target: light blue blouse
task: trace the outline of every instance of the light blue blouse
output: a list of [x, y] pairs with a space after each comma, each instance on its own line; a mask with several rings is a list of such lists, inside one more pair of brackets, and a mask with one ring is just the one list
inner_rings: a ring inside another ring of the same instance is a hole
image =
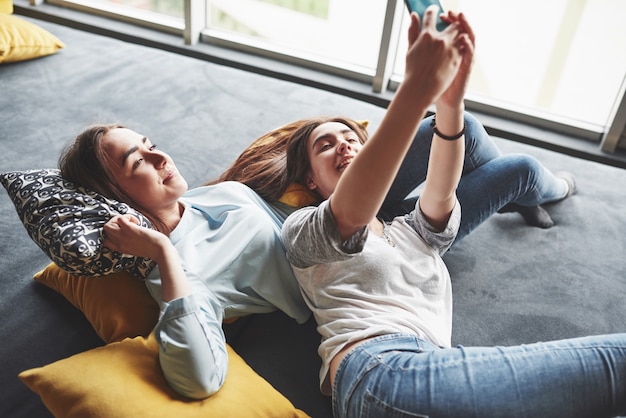
[[221, 326], [224, 319], [255, 313], [264, 313], [280, 309], [301, 324], [308, 319], [310, 312], [302, 298], [298, 285], [287, 259], [281, 239], [281, 230], [285, 214], [269, 205], [247, 186], [234, 182], [226, 182], [215, 185], [197, 188], [189, 191], [180, 199], [186, 207], [180, 223], [170, 235], [193, 291], [193, 295], [166, 303], [162, 301], [160, 274], [156, 267], [147, 278], [147, 287], [154, 298], [161, 306], [161, 315], [154, 333], [160, 346], [160, 362], [169, 384], [185, 396], [203, 398], [217, 391], [223, 382], [227, 367], [225, 340]]

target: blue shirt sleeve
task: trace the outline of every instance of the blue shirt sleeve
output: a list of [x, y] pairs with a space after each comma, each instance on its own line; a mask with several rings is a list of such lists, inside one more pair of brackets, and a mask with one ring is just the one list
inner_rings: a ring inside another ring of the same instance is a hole
[[217, 392], [225, 381], [228, 365], [228, 358], [225, 338], [221, 325], [222, 321], [221, 310], [217, 302], [207, 294], [194, 294], [162, 304], [161, 316], [155, 329], [155, 337], [159, 347], [159, 361], [167, 381], [171, 387], [179, 393], [190, 398], [199, 399], [205, 398]]

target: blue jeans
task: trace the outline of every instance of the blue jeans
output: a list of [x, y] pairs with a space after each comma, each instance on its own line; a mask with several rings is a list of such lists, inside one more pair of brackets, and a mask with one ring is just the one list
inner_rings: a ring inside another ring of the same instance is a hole
[[612, 417], [626, 413], [626, 334], [605, 335], [510, 347], [476, 348], [461, 347], [442, 349], [416, 336], [394, 334], [376, 337], [357, 346], [342, 360], [336, 372], [333, 390], [333, 413], [336, 418], [352, 417], [365, 418], [371, 417], [488, 418], [544, 417], [549, 418], [589, 418]]
[[[465, 113], [466, 135], [465, 133], [466, 148], [463, 172], [457, 191], [457, 196], [461, 205], [462, 214], [460, 229], [455, 242], [457, 242], [508, 203], [514, 202], [524, 206], [534, 206], [563, 199], [567, 192], [566, 182], [556, 177], [534, 157], [523, 154], [502, 154], [487, 133], [481, 123], [468, 113]], [[419, 185], [425, 181], [433, 133], [430, 124], [431, 116], [422, 122], [404, 161], [379, 213], [383, 219], [390, 220], [396, 216], [405, 214], [414, 209], [416, 197], [407, 198]]]

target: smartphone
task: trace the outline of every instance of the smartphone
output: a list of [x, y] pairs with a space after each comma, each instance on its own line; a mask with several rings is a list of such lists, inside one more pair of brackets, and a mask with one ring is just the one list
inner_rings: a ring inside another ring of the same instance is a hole
[[434, 4], [438, 6], [439, 10], [436, 24], [437, 30], [442, 31], [449, 25], [442, 21], [439, 16], [445, 11], [438, 0], [405, 0], [405, 3], [410, 13], [411, 12], [416, 12], [419, 16], [421, 21], [423, 22], [423, 17], [424, 13], [429, 6]]

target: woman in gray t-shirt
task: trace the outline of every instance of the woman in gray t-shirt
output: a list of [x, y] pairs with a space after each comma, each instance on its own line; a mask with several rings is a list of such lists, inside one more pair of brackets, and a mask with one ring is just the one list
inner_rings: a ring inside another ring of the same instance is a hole
[[[320, 206], [300, 209], [289, 216], [283, 227], [283, 241], [305, 300], [315, 315], [322, 341], [318, 351], [321, 357], [320, 390], [333, 396], [333, 410], [336, 417], [505, 417], [569, 417], [611, 416], [626, 412], [626, 334], [593, 337], [506, 348], [451, 348], [452, 293], [449, 275], [441, 256], [453, 242], [459, 228], [460, 206], [455, 193], [462, 174], [465, 150], [464, 97], [474, 52], [474, 36], [464, 16], [450, 13], [442, 18], [452, 24], [442, 32], [435, 31], [434, 9], [427, 10], [421, 32], [417, 16], [412, 14], [406, 76], [378, 129], [366, 144], [362, 126], [347, 118], [328, 118], [310, 121], [293, 134], [288, 153], [288, 170], [294, 179], [326, 199]], [[425, 186], [413, 210], [387, 224], [376, 217], [428, 105], [434, 102], [437, 110]]]

